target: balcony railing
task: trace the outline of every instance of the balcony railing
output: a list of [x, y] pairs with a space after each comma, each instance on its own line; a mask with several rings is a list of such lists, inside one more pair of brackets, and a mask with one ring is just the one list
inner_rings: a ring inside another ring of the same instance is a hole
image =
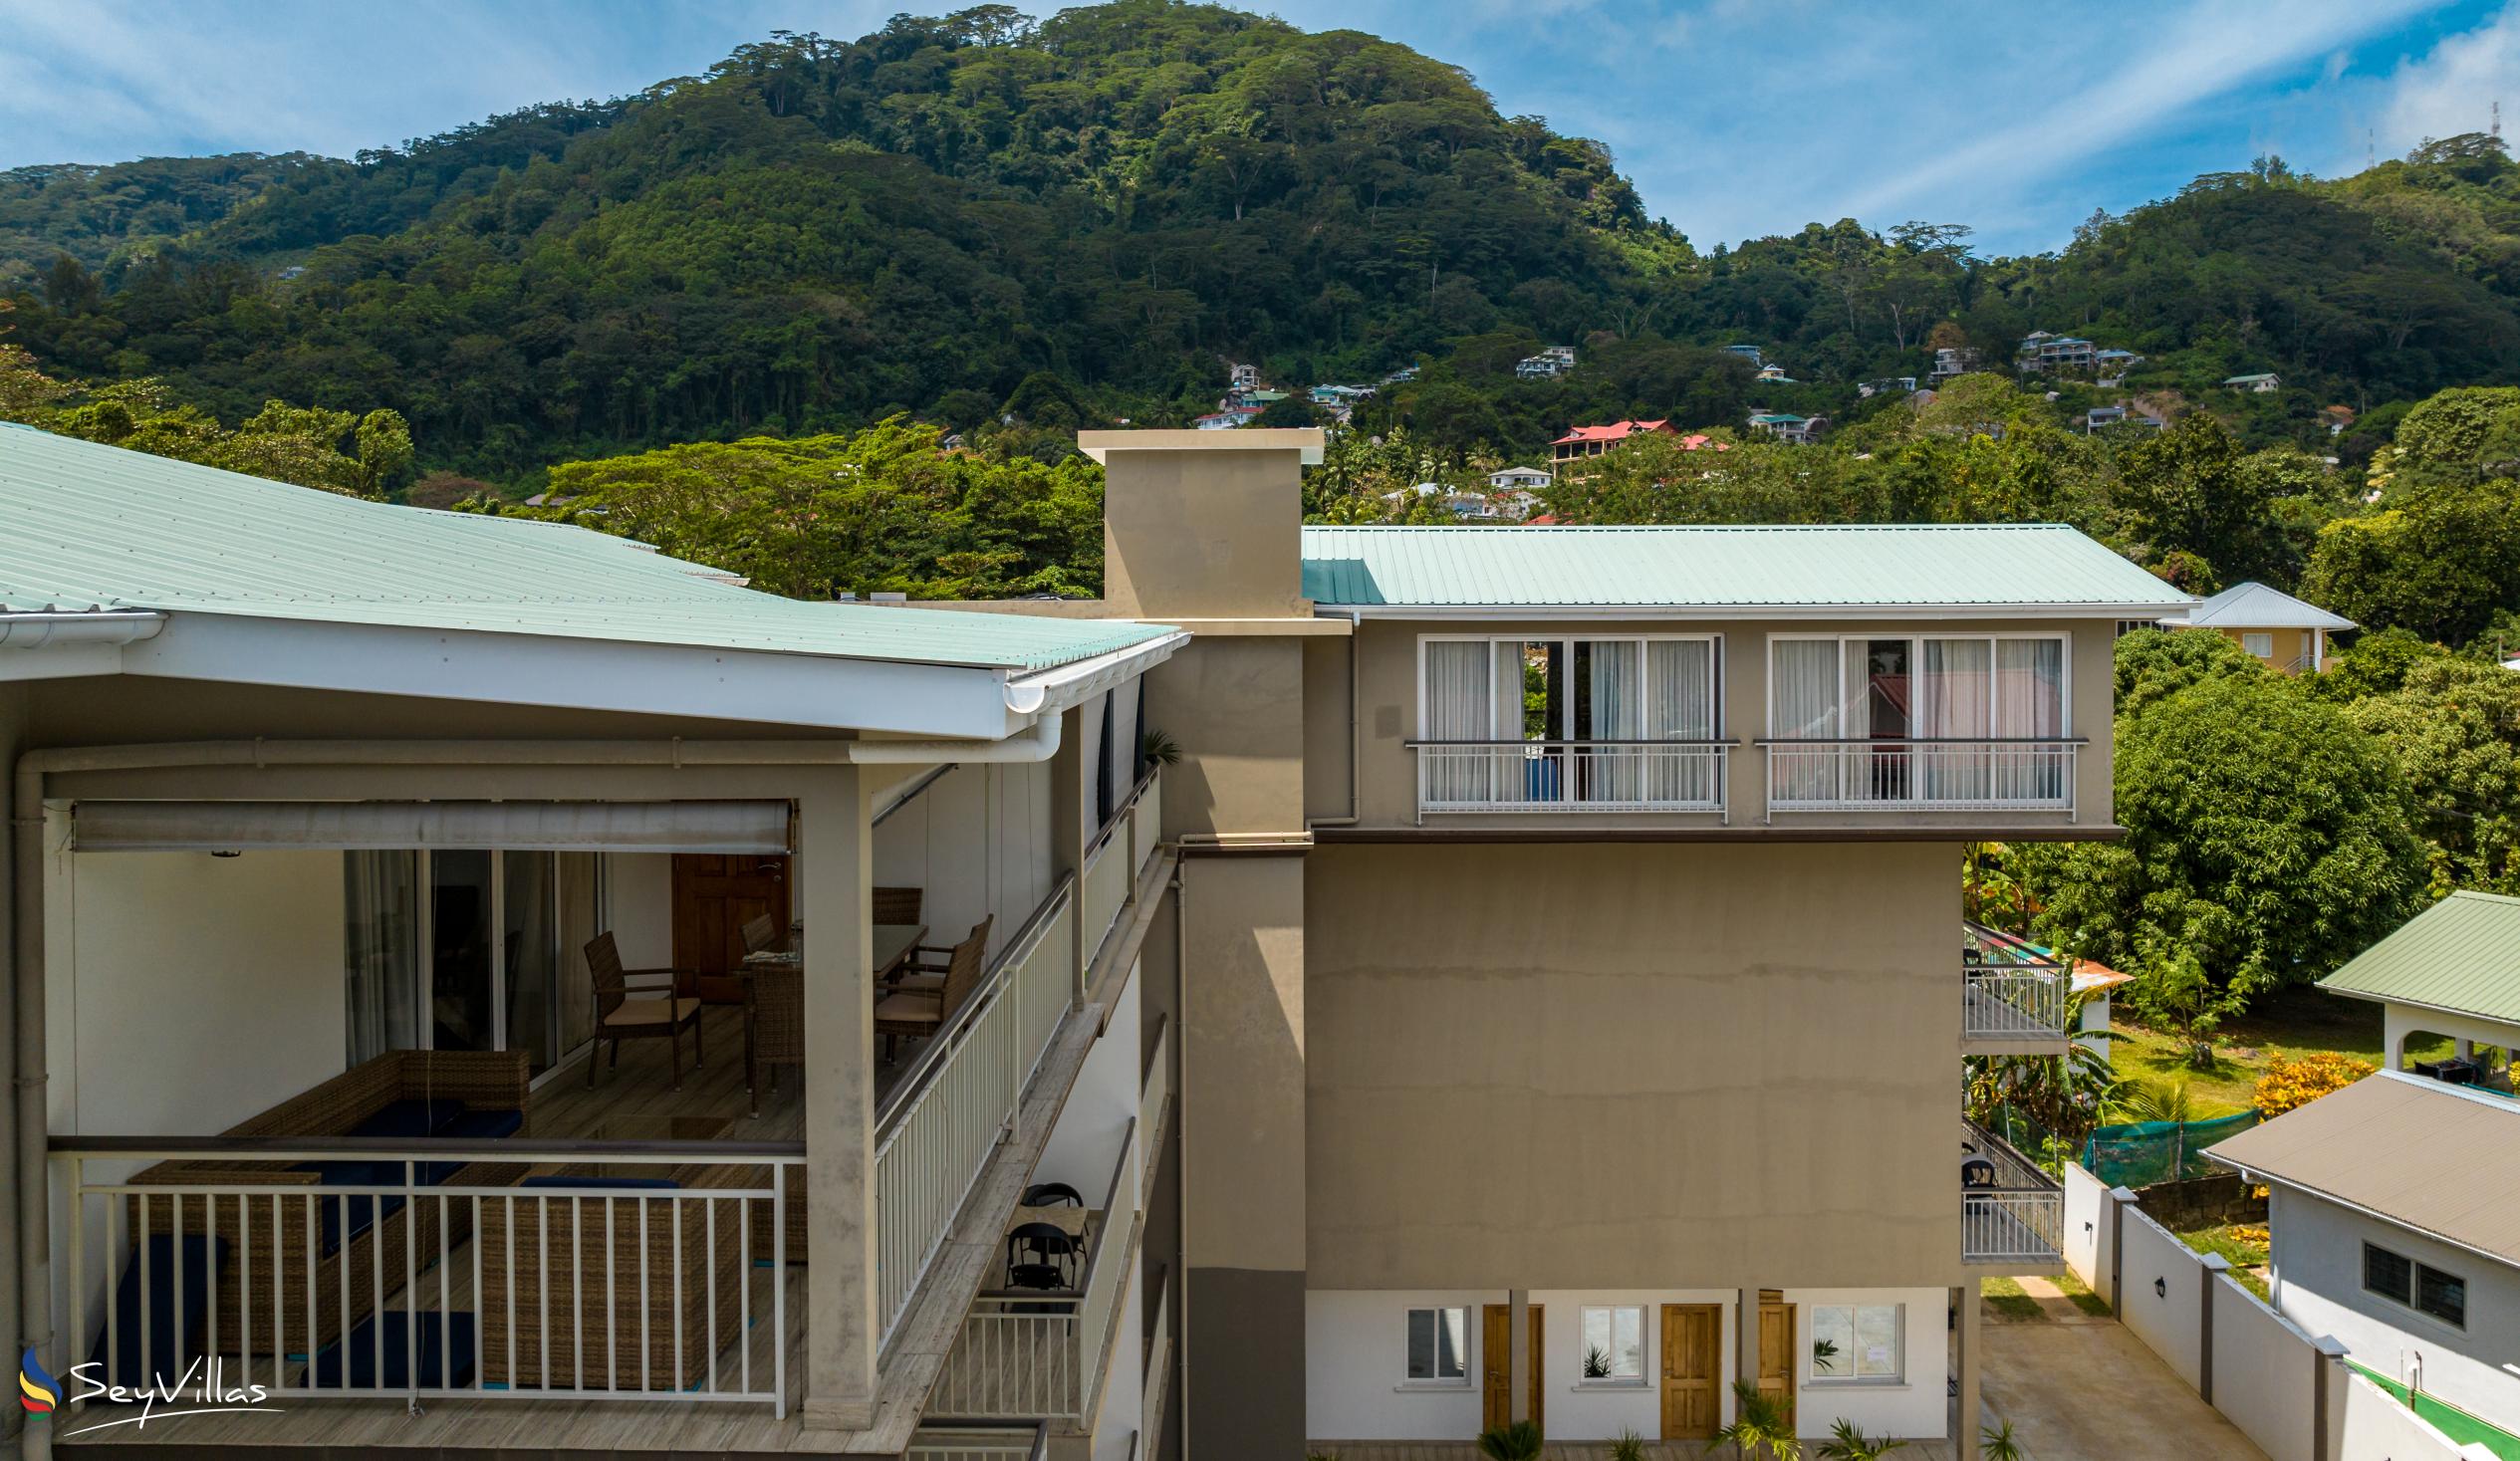
[[1170, 1098], [1170, 1035], [1168, 1018], [1158, 1025], [1154, 1047], [1141, 1079], [1141, 1095], [1136, 1129], [1141, 1146], [1141, 1168], [1140, 1201], [1142, 1206], [1151, 1194], [1158, 1170], [1165, 1115]]
[[1800, 739], [1763, 741], [1768, 763], [1767, 801], [1770, 812], [1892, 811], [2075, 811], [2075, 771], [2080, 739]]
[[1987, 966], [1965, 966], [1963, 971], [1964, 1039], [1982, 1041], [2065, 1041], [2071, 1037], [2071, 974], [2060, 968], [2014, 968]]
[[929, 1400], [930, 1413], [981, 1418], [1083, 1419], [1092, 1414], [1102, 1388], [1105, 1360], [1114, 1321], [1128, 1293], [1138, 1219], [1138, 1185], [1133, 1179], [1141, 1134], [1133, 1120], [1102, 1206], [1089, 1223], [1089, 1257], [1080, 1291], [992, 1290], [974, 1300]]
[[1695, 740], [1587, 741], [1411, 742], [1418, 758], [1418, 808], [1421, 813], [1721, 813], [1724, 809], [1728, 742]]
[[2061, 1186], [2012, 1145], [1973, 1123], [1962, 1123], [1962, 1261], [1973, 1264], [2015, 1263], [2042, 1269], [2062, 1264], [2064, 1196]]
[[1049, 1426], [1045, 1423], [1026, 1425], [976, 1423], [957, 1420], [943, 1420], [920, 1425], [903, 1454], [903, 1461], [1048, 1461]]
[[82, 1362], [101, 1358], [100, 1381], [140, 1390], [215, 1358], [225, 1386], [258, 1385], [275, 1397], [749, 1400], [785, 1415], [789, 1191], [804, 1159], [801, 1143], [549, 1141], [519, 1136], [467, 1145], [440, 1139], [235, 1137], [67, 1139], [53, 1151], [67, 1178], [70, 1351]]

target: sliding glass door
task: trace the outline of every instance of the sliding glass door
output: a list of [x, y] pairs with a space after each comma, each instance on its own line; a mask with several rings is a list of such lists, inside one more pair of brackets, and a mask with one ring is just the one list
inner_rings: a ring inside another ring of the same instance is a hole
[[1702, 809], [1717, 805], [1721, 796], [1720, 699], [1717, 643], [1711, 636], [1638, 635], [1553, 638], [1430, 636], [1421, 641], [1419, 741], [1421, 805], [1434, 810], [1512, 810], [1524, 808]]
[[2066, 639], [2061, 636], [1940, 635], [1905, 638], [1780, 636], [1771, 640], [1769, 703], [1770, 796], [1772, 805], [2061, 805], [2070, 801], [2073, 754], [2067, 738]]
[[352, 1065], [392, 1049], [523, 1050], [537, 1075], [549, 1069], [589, 1037], [588, 994], [567, 972], [584, 968], [576, 951], [598, 926], [598, 854], [533, 851], [437, 849], [346, 852], [346, 952], [347, 1057]]

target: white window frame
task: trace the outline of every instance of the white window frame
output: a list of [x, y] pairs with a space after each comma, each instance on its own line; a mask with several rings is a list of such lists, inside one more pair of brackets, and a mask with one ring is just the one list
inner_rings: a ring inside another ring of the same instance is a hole
[[[1893, 1315], [1896, 1343], [1896, 1372], [1890, 1375], [1822, 1372], [1811, 1349], [1812, 1339], [1803, 1344], [1803, 1362], [1807, 1385], [1820, 1388], [1903, 1388], [1908, 1382], [1905, 1365], [1907, 1338], [1906, 1303], [1896, 1302], [1886, 1304], [1841, 1303], [1810, 1305], [1811, 1334], [1816, 1337], [1820, 1313], [1825, 1310], [1847, 1310], [1850, 1315], [1849, 1336], [1859, 1336], [1862, 1330], [1861, 1313], [1870, 1310], [1890, 1310]], [[1852, 1353], [1841, 1355], [1841, 1362], [1853, 1367], [1858, 1360]]]
[[[1427, 645], [1432, 642], [1483, 642], [1490, 646], [1491, 674], [1495, 644], [1553, 644], [1564, 654], [1567, 673], [1572, 677], [1576, 642], [1619, 642], [1639, 645], [1640, 701], [1651, 658], [1644, 646], [1652, 642], [1697, 642], [1710, 644], [1710, 682], [1714, 697], [1712, 740], [1719, 742], [1726, 738], [1729, 707], [1724, 636], [1721, 632], [1577, 633], [1549, 631], [1532, 633], [1430, 633], [1418, 635], [1414, 651], [1416, 662], [1416, 703], [1413, 739], [1427, 740]], [[1571, 742], [1575, 695], [1565, 695], [1559, 722], [1546, 742]], [[1522, 741], [1519, 725], [1507, 736], [1495, 724], [1496, 697], [1492, 686], [1489, 698], [1489, 741], [1499, 742]]]
[[[1908, 644], [1911, 681], [1919, 672], [1923, 645], [1929, 641], [1960, 642], [1977, 641], [1990, 645], [1990, 678], [1994, 661], [1993, 644], [2005, 640], [2048, 640], [2060, 643], [2060, 740], [2074, 739], [2073, 634], [2069, 631], [1958, 633], [1774, 632], [1767, 636], [1762, 711], [1766, 737], [1772, 740], [1801, 739], [1780, 735], [1775, 724], [1776, 645], [1783, 641], [1837, 641], [1840, 645], [1840, 667], [1836, 700], [1832, 720], [1832, 737], [1844, 736], [1845, 684], [1848, 647], [1883, 640], [1902, 640]], [[1990, 717], [1994, 699], [1989, 693], [1988, 702]]]
[[[1400, 1377], [1394, 1388], [1404, 1390], [1465, 1390], [1471, 1388], [1478, 1369], [1475, 1351], [1479, 1337], [1473, 1322], [1475, 1306], [1459, 1304], [1412, 1305], [1403, 1306], [1400, 1344]], [[1456, 1313], [1462, 1315], [1459, 1353], [1462, 1372], [1458, 1377], [1415, 1378], [1408, 1374], [1409, 1327], [1418, 1313], [1435, 1315], [1438, 1335], [1441, 1330], [1443, 1314]]]
[[[2243, 631], [2240, 636], [2242, 647], [2246, 653], [2271, 662], [2275, 655], [2273, 630], [2263, 631]], [[2261, 649], [2255, 646], [2257, 641], [2262, 641], [2265, 647]]]
[[[1627, 1389], [1647, 1387], [1652, 1366], [1651, 1336], [1647, 1326], [1647, 1307], [1642, 1305], [1579, 1305], [1577, 1332], [1579, 1373], [1575, 1387], [1579, 1389]], [[1617, 1315], [1634, 1314], [1637, 1327], [1637, 1372], [1632, 1375], [1613, 1374], [1607, 1377], [1585, 1377], [1581, 1372], [1591, 1316], [1597, 1314], [1610, 1314], [1614, 1365], [1616, 1364]]]

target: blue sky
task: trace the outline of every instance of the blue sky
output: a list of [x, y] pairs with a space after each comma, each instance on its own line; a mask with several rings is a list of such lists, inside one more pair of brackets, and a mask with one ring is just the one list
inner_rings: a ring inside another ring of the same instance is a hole
[[[1309, 29], [1351, 25], [1464, 66], [1505, 110], [1608, 141], [1653, 211], [1704, 247], [1852, 215], [1878, 228], [1908, 219], [1969, 223], [1989, 253], [2053, 249], [2095, 208], [2121, 211], [2269, 150], [2323, 175], [2349, 171], [2430, 136], [2482, 128], [2497, 98], [2520, 116], [2520, 0], [2425, 5], [2406, 0], [2285, 0], [2187, 5], [2129, 0], [2103, 7], [1951, 0], [1864, 6], [1789, 0], [1279, 0], [1263, 7]], [[739, 43], [778, 27], [857, 36], [910, 1], [410, 0], [394, 5], [322, 0], [0, 0], [0, 166], [170, 153], [304, 149], [344, 155], [540, 101], [615, 95], [701, 70]]]

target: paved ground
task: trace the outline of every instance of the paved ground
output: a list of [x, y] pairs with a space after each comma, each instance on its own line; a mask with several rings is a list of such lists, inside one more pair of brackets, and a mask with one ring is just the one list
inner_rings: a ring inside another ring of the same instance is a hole
[[2267, 1461], [2248, 1439], [2181, 1382], [2144, 1344], [2116, 1321], [2075, 1317], [2078, 1322], [1981, 1325], [1984, 1358], [1981, 1401], [1991, 1419], [2009, 1420], [2027, 1461]]

